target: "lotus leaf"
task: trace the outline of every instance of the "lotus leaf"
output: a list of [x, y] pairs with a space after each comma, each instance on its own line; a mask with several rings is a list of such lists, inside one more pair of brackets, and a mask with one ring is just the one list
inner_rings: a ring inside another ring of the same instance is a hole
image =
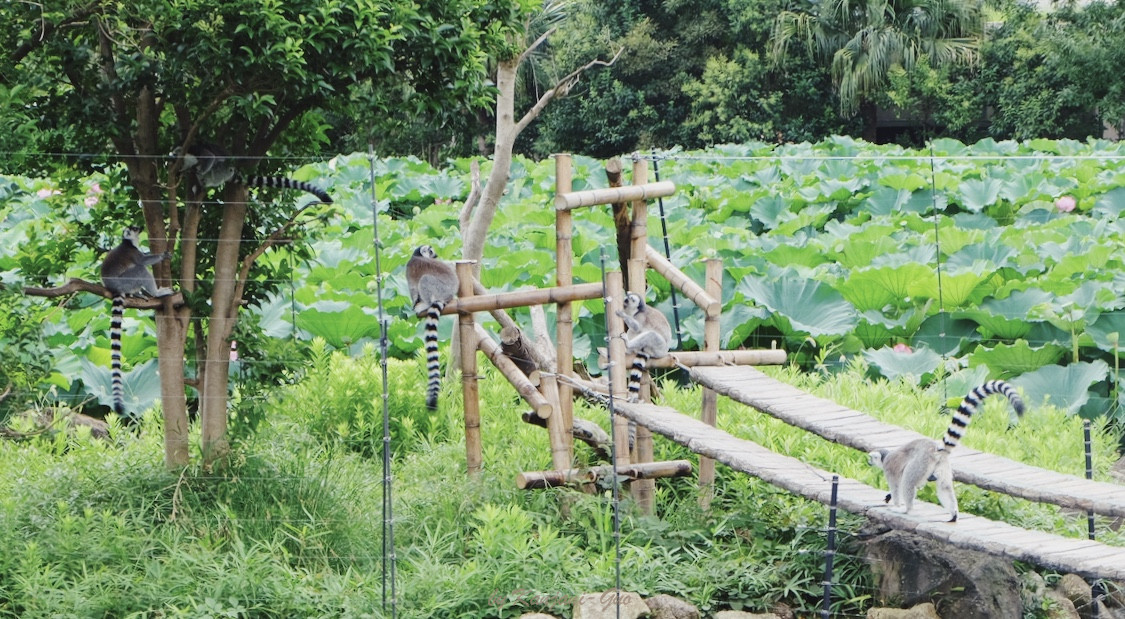
[[870, 365], [878, 369], [881, 374], [890, 380], [903, 376], [912, 377], [916, 380], [920, 381], [931, 375], [941, 366], [942, 357], [937, 353], [925, 347], [903, 353], [889, 348], [864, 351], [864, 356]]
[[1067, 366], [1047, 365], [1009, 381], [1019, 388], [1028, 404], [1033, 407], [1047, 405], [1053, 405], [1075, 415], [1091, 396], [1089, 390], [1092, 385], [1106, 380], [1109, 373], [1109, 366], [1103, 361], [1073, 363]]
[[1037, 347], [1031, 347], [1027, 340], [1020, 339], [1013, 344], [999, 343], [992, 347], [979, 346], [968, 357], [970, 367], [984, 365], [990, 368], [1001, 378], [1008, 378], [1028, 372], [1045, 365], [1052, 364], [1064, 358], [1069, 351], [1066, 347], [1055, 344], [1047, 344]]

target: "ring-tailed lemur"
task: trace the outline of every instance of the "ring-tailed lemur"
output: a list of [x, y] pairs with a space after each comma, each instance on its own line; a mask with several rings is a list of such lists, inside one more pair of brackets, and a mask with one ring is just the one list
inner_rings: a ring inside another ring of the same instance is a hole
[[659, 311], [648, 306], [640, 295], [631, 292], [626, 294], [623, 303], [623, 311], [618, 309], [617, 314], [623, 319], [628, 329], [626, 340], [627, 351], [635, 355], [628, 379], [628, 398], [630, 402], [638, 402], [641, 382], [649, 360], [668, 356], [671, 338], [671, 327], [666, 317]]
[[414, 313], [418, 315], [425, 311], [424, 338], [428, 377], [426, 405], [429, 410], [436, 410], [440, 389], [440, 362], [438, 346], [438, 324], [441, 313], [447, 303], [456, 296], [459, 286], [459, 281], [453, 266], [437, 258], [432, 246], [424, 245], [416, 249], [406, 265], [406, 276]]
[[993, 380], [971, 390], [958, 407], [940, 445], [932, 439], [916, 439], [894, 450], [873, 451], [869, 453], [869, 463], [882, 469], [887, 479], [889, 491], [884, 501], [898, 506], [904, 503], [904, 513], [909, 513], [918, 490], [928, 481], [936, 481], [939, 501], [951, 514], [950, 522], [956, 522], [958, 515], [957, 497], [954, 491], [952, 470], [949, 461], [949, 452], [958, 445], [973, 415], [986, 397], [991, 394], [1002, 394], [1007, 398], [1018, 415], [1022, 415], [1025, 408], [1024, 403], [1011, 385], [1003, 381]]
[[113, 294], [110, 332], [111, 350], [112, 393], [115, 413], [125, 418], [124, 395], [121, 360], [121, 342], [123, 314], [126, 296], [141, 296], [162, 297], [174, 294], [171, 288], [158, 288], [149, 267], [171, 257], [168, 253], [159, 254], [145, 253], [139, 247], [140, 228], [126, 227], [120, 244], [107, 254], [101, 266], [101, 277], [103, 285]]
[[[626, 337], [626, 349], [635, 356], [628, 376], [627, 389], [629, 402], [639, 402], [641, 384], [650, 359], [661, 358], [668, 355], [671, 339], [671, 327], [666, 317], [658, 310], [647, 305], [639, 294], [628, 292], [623, 301], [623, 309], [616, 312], [624, 321], [628, 329]], [[628, 425], [629, 433], [629, 445], [631, 450], [635, 444], [636, 422], [630, 421]]]
[[[325, 203], [332, 203], [332, 199], [326, 191], [312, 184], [279, 176], [244, 176], [237, 170], [228, 153], [218, 146], [210, 143], [197, 143], [189, 147], [187, 154], [183, 155], [183, 171], [192, 170], [198, 183], [195, 189], [217, 187], [231, 181], [240, 183], [253, 187], [269, 187], [301, 190], [312, 194]], [[180, 153], [178, 148], [176, 154]]]

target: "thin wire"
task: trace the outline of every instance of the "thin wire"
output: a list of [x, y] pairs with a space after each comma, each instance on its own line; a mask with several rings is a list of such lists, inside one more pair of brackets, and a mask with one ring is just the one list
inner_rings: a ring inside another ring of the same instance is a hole
[[[616, 617], [620, 619], [621, 605], [621, 591], [622, 587], [621, 574], [620, 504], [619, 483], [617, 464], [617, 444], [615, 423], [616, 411], [614, 393], [614, 388], [611, 369], [614, 362], [611, 358], [607, 367], [607, 384], [609, 393], [607, 401], [609, 414], [610, 438], [610, 455], [612, 471], [612, 485], [613, 533], [615, 552], [614, 562], [615, 574], [615, 583]], [[610, 305], [611, 301], [608, 290], [605, 251], [603, 247], [599, 252], [602, 281], [602, 294], [604, 306], [607, 350], [608, 355], [611, 334], [610, 327]]]
[[379, 346], [382, 381], [383, 442], [382, 455], [384, 473], [383, 488], [383, 592], [382, 602], [385, 613], [388, 601], [388, 560], [389, 566], [390, 605], [392, 619], [397, 616], [395, 581], [396, 561], [394, 543], [392, 481], [390, 449], [391, 445], [389, 419], [388, 358], [388, 322], [383, 305], [383, 273], [380, 260], [380, 246], [378, 222], [378, 202], [375, 175], [375, 159], [372, 144], [369, 148], [370, 176], [372, 198], [373, 240], [376, 268], [378, 315], [380, 330]]

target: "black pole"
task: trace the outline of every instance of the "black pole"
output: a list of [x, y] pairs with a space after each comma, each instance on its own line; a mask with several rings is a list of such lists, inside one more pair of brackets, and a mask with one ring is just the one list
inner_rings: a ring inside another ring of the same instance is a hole
[[[678, 345], [677, 348], [682, 350], [683, 346], [682, 335], [678, 308], [679, 306], [675, 286], [670, 286], [670, 296], [672, 304], [673, 314]], [[662, 198], [658, 198], [658, 204], [662, 229], [662, 234], [665, 256], [669, 261], [671, 260], [670, 249], [664, 206]], [[653, 166], [654, 178], [658, 183], [660, 180], [658, 158], [653, 158]]]
[[[1083, 420], [1085, 463], [1085, 471], [1086, 479], [1093, 480], [1092, 453], [1091, 426], [1090, 419]], [[1091, 617], [1098, 619], [1099, 615], [1098, 603], [1100, 599], [1104, 594], [1102, 590], [1102, 584], [1100, 580], [1095, 580], [1091, 586], [1091, 599], [1092, 606]], [[1095, 519], [1094, 512], [1092, 509], [1087, 511], [1088, 521], [1088, 540], [1095, 540], [1096, 535], [1095, 530]]]
[[[614, 560], [615, 580], [615, 617], [620, 619], [621, 607], [621, 550], [620, 527], [620, 495], [616, 448], [615, 421], [616, 413], [611, 366], [613, 362], [611, 358], [606, 369], [607, 384], [609, 393], [607, 404], [609, 413], [610, 435], [611, 443], [610, 454], [612, 470], [612, 499], [613, 521], [613, 535], [615, 554]], [[605, 317], [607, 356], [610, 344], [610, 298], [608, 292], [605, 253], [603, 248], [600, 252], [600, 262], [602, 282], [602, 293]]]
[[827, 545], [825, 553], [825, 568], [823, 586], [823, 598], [820, 616], [825, 619], [830, 618], [831, 591], [833, 575], [833, 565], [836, 552], [836, 531], [838, 483], [839, 479], [838, 475], [833, 475], [832, 481], [829, 516], [829, 523], [827, 531]]

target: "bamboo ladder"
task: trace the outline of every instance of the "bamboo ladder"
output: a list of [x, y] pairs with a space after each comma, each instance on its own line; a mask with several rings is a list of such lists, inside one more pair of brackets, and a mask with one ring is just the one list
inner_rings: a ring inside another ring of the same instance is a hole
[[[618, 247], [629, 247], [628, 290], [645, 296], [647, 268], [653, 269], [704, 311], [704, 351], [678, 352], [650, 363], [650, 367], [777, 364], [785, 362], [784, 350], [721, 351], [719, 341], [723, 269], [720, 259], [707, 259], [705, 287], [698, 285], [647, 244], [647, 200], [673, 195], [676, 186], [670, 182], [647, 183], [647, 160], [634, 160], [632, 185], [573, 192], [572, 157], [556, 154], [556, 287], [544, 289], [490, 294], [473, 278], [471, 262], [457, 263], [461, 285], [459, 298], [447, 305], [443, 313], [458, 314], [466, 436], [466, 459], [469, 475], [479, 474], [482, 464], [479, 397], [476, 351], [481, 349], [530, 406], [537, 423], [547, 426], [554, 470], [518, 474], [517, 486], [530, 489], [566, 484], [588, 484], [613, 472], [608, 466], [579, 469], [573, 468], [573, 385], [583, 383], [575, 374], [573, 363], [573, 302], [600, 298], [603, 294], [601, 283], [573, 283], [573, 211], [583, 207], [614, 205], [617, 216], [626, 204], [633, 210], [624, 227], [619, 220]], [[474, 322], [473, 312], [490, 310], [500, 323], [515, 325], [503, 310], [547, 303], [556, 304], [557, 367], [555, 374], [540, 372], [537, 386], [503, 352], [484, 328]], [[648, 429], [638, 425], [633, 456], [629, 456], [627, 420], [619, 415], [614, 419], [617, 473], [633, 480], [631, 491], [641, 510], [653, 511], [654, 478], [689, 475], [692, 471], [688, 461], [653, 462], [652, 434]], [[625, 287], [620, 270], [607, 274], [610, 377], [615, 398], [625, 401], [625, 361], [624, 321], [615, 313], [622, 308]], [[701, 456], [699, 468], [700, 502], [705, 506], [709, 503], [714, 479], [714, 461]], [[717, 404], [716, 393], [704, 387], [700, 420], [715, 425]], [[642, 400], [651, 401], [647, 383], [642, 386]]]

